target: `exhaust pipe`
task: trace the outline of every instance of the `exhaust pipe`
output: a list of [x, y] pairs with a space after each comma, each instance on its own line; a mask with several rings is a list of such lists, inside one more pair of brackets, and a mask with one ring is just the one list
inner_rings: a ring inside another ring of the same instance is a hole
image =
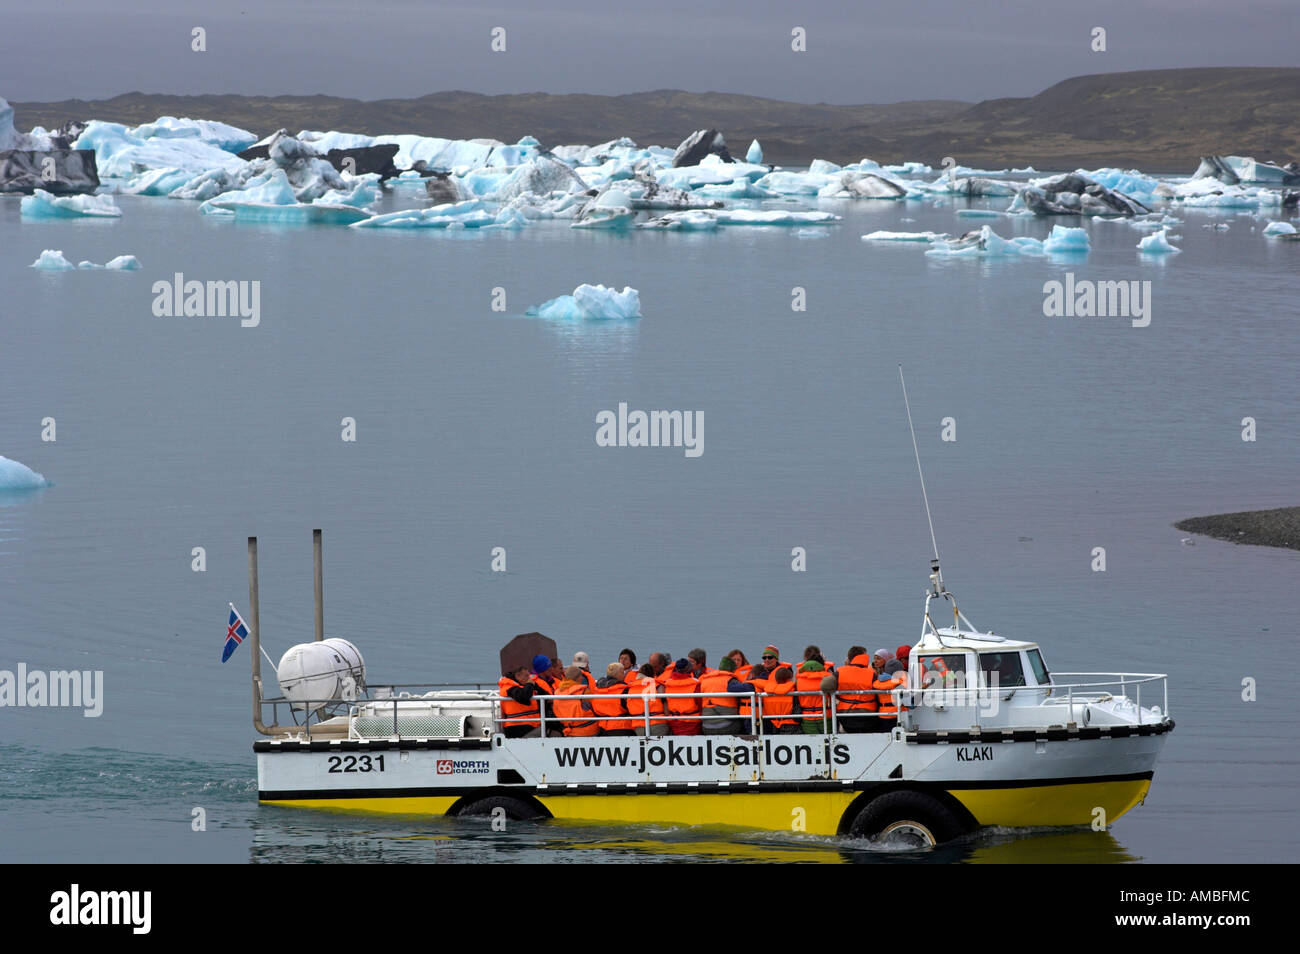
[[322, 548], [322, 529], [313, 529], [314, 592], [315, 618], [315, 641], [319, 642], [323, 640], [323, 571]]

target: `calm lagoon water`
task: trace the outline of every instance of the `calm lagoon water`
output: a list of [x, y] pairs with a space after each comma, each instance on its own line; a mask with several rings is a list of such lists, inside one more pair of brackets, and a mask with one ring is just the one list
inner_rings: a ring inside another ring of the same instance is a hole
[[[360, 645], [373, 682], [494, 680], [497, 648], [516, 633], [538, 629], [603, 666], [621, 648], [710, 651], [817, 643], [838, 659], [851, 643], [894, 646], [917, 635], [930, 548], [896, 371], [904, 363], [947, 581], [977, 625], [1040, 641], [1054, 669], [1170, 672], [1173, 732], [1146, 803], [1102, 834], [985, 832], [928, 860], [1293, 861], [1300, 846], [1294, 796], [1300, 781], [1283, 662], [1294, 655], [1298, 553], [1199, 540], [1188, 546], [1170, 524], [1184, 516], [1295, 504], [1300, 470], [1295, 245], [1262, 237], [1266, 217], [1180, 210], [1181, 255], [1139, 260], [1139, 231], [1123, 223], [1087, 222], [1093, 250], [1084, 257], [941, 261], [917, 246], [862, 243], [874, 229], [964, 231], [953, 202], [824, 202], [845, 219], [829, 229], [731, 228], [713, 234], [601, 233], [545, 224], [513, 233], [419, 233], [251, 226], [200, 216], [192, 203], [121, 196], [121, 220], [22, 222], [16, 197], [0, 201], [0, 452], [46, 475], [51, 488], [0, 497], [1, 668], [104, 670], [105, 712], [7, 708], [0, 716], [0, 858], [7, 860], [896, 860], [845, 841], [719, 830], [598, 829], [551, 823], [493, 836], [471, 820], [368, 819], [257, 806], [246, 649], [220, 665], [227, 600], [246, 610], [246, 536], [260, 537], [263, 638], [273, 657], [312, 634], [310, 528], [324, 527], [326, 630]], [[1072, 271], [1078, 278], [1152, 281], [1153, 320], [1044, 318], [1042, 284]], [[151, 285], [178, 272], [202, 280], [260, 280], [262, 320], [155, 318]], [[595, 413], [628, 406], [702, 411], [705, 452], [596, 446]], [[524, 316], [524, 310], [589, 281], [640, 289], [642, 320], [562, 324]], [[143, 271], [48, 273], [27, 267], [47, 247], [78, 261], [136, 254]], [[1050, 221], [998, 219], [996, 231], [1045, 238]], [[506, 548], [508, 573], [490, 572], [490, 551]], [[1241, 701], [1242, 678], [1258, 679], [1258, 702]], [[208, 831], [189, 830], [193, 807], [207, 809]], [[807, 572], [790, 571], [794, 546], [807, 548]], [[340, 440], [342, 418], [356, 418], [357, 441]], [[940, 440], [942, 418], [955, 417], [957, 441]], [[207, 571], [191, 572], [194, 546], [206, 548]], [[489, 309], [495, 287], [506, 289], [507, 312]], [[1246, 416], [1257, 419], [1258, 440], [1240, 439]], [[794, 287], [806, 289], [807, 311], [791, 311]], [[56, 419], [57, 441], [40, 440], [45, 417]], [[1106, 572], [1091, 571], [1096, 546], [1106, 548]]]

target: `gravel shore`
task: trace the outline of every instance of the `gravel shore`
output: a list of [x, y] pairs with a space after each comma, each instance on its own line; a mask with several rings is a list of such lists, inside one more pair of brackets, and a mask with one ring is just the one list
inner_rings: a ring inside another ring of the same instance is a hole
[[1276, 509], [1242, 512], [1184, 519], [1174, 525], [1176, 529], [1186, 532], [1200, 534], [1235, 543], [1300, 549], [1300, 506]]

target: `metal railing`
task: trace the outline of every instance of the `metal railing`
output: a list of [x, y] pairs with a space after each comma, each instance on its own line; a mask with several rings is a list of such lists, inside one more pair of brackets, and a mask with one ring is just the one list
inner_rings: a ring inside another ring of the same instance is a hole
[[[1136, 724], [1143, 725], [1145, 717], [1141, 702], [1143, 686], [1160, 693], [1159, 720], [1169, 720], [1167, 676], [1163, 674], [1056, 672], [1048, 684], [1027, 686], [927, 686], [916, 688], [838, 690], [828, 695], [817, 690], [795, 691], [782, 695], [757, 692], [646, 693], [533, 695], [539, 711], [505, 715], [496, 685], [479, 683], [435, 683], [368, 686], [366, 695], [355, 700], [291, 700], [283, 696], [262, 700], [278, 722], [279, 705], [289, 706], [297, 731], [311, 739], [314, 716], [317, 727], [325, 718], [341, 715], [345, 706], [349, 730], [363, 706], [376, 710], [391, 707], [393, 738], [404, 738], [398, 718], [405, 703], [490, 705], [484, 716], [496, 733], [511, 725], [526, 724], [545, 737], [550, 729], [559, 737], [565, 724], [599, 722], [636, 723], [646, 737], [652, 735], [652, 726], [672, 723], [739, 722], [742, 734], [760, 736], [778, 733], [771, 722], [794, 720], [801, 729], [809, 722], [819, 723], [820, 734], [838, 734], [845, 730], [842, 718], [854, 719], [859, 727], [874, 718], [910, 728], [915, 712], [929, 708], [948, 710], [971, 708], [985, 712], [991, 702], [1010, 701], [1022, 694], [1039, 698], [1037, 702], [1014, 707], [1028, 712], [1056, 706], [1066, 709], [1061, 725], [1073, 724], [1078, 706], [1121, 699], [1133, 705]], [[553, 707], [555, 702], [619, 702], [624, 711], [612, 714], [589, 711], [573, 717], [556, 716]], [[763, 699], [820, 697], [821, 705], [806, 713], [797, 702], [790, 713], [762, 712]], [[856, 702], [866, 695], [891, 698], [896, 711], [841, 708], [843, 697], [853, 696]], [[702, 699], [735, 699], [737, 712], [705, 712]], [[701, 699], [694, 712], [669, 712], [667, 703]], [[627, 701], [640, 704], [640, 714], [626, 711]], [[748, 714], [738, 711], [745, 701], [750, 705]], [[1094, 680], [1085, 682], [1062, 681], [1075, 678]], [[718, 734], [701, 727], [699, 734]], [[662, 711], [650, 712], [656, 704]]]

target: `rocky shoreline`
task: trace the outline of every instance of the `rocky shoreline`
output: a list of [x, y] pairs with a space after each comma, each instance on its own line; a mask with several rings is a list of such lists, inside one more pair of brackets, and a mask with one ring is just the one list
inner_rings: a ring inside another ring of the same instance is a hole
[[1300, 549], [1300, 506], [1232, 513], [1184, 519], [1174, 524], [1175, 528], [1185, 532], [1199, 534], [1235, 543], [1296, 549]]

